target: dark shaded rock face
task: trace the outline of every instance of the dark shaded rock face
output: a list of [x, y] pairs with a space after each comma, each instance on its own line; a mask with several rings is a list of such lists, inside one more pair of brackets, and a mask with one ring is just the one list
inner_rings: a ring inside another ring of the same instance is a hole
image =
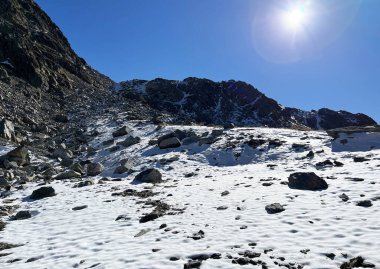
[[7, 67], [12, 68], [8, 72], [13, 73], [29, 82], [32, 85], [36, 87], [70, 87], [69, 78], [71, 74], [90, 84], [96, 84], [97, 80], [101, 77], [91, 69], [82, 58], [78, 57], [71, 48], [67, 40], [59, 29], [39, 7], [33, 0], [2, 0], [0, 4], [1, 23], [0, 24], [0, 62], [8, 61]]
[[[100, 104], [104, 99], [113, 103], [116, 98], [109, 89], [113, 83], [110, 79], [94, 70], [81, 58], [77, 56], [60, 30], [33, 0], [0, 0], [0, 119], [4, 118], [13, 122], [17, 135], [24, 137], [26, 131], [38, 132], [42, 131], [46, 133], [59, 129], [56, 127], [67, 122], [65, 118], [68, 113], [95, 103]], [[55, 121], [54, 115], [61, 115], [59, 122]]]
[[328, 188], [328, 185], [325, 180], [324, 180], [312, 172], [310, 173], [305, 173], [302, 172], [298, 173], [294, 173], [290, 175], [288, 180], [289, 180], [288, 186], [293, 189], [308, 190], [315, 191], [320, 190], [324, 190]]
[[322, 109], [315, 111], [308, 112], [292, 108], [285, 108], [279, 104], [274, 99], [269, 98], [252, 86], [244, 82], [231, 80], [229, 81], [215, 82], [206, 79], [188, 78], [182, 81], [176, 81], [160, 79], [149, 81], [137, 80], [122, 82], [121, 84], [122, 94], [127, 97], [145, 101], [152, 107], [160, 111], [164, 111], [187, 118], [190, 121], [199, 122], [209, 124], [218, 124], [222, 125], [233, 123], [241, 126], [245, 125], [279, 127], [326, 129], [338, 128], [348, 126], [363, 126], [376, 124], [376, 122], [366, 115], [360, 114], [353, 114], [343, 111], [334, 111], [327, 109]]

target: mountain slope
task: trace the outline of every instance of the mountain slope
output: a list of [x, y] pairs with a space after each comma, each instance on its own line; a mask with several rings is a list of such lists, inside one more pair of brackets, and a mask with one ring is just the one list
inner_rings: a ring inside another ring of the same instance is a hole
[[[236, 128], [228, 130], [202, 126], [167, 126], [160, 129], [148, 122], [127, 120], [121, 114], [116, 117], [101, 116], [87, 128], [87, 136], [97, 133], [90, 142], [91, 154], [84, 152], [79, 159], [101, 164], [104, 168], [99, 175], [89, 176], [84, 165], [81, 174], [71, 172], [71, 178], [58, 179], [64, 169], [48, 160], [32, 159], [36, 163], [51, 164], [56, 172], [48, 185], [54, 188], [56, 196], [34, 201], [27, 197], [40, 186], [41, 180], [27, 182], [17, 191], [12, 191], [7, 199], [20, 210], [32, 212], [30, 219], [9, 221], [2, 235], [2, 241], [22, 246], [0, 252], [8, 255], [0, 258], [0, 266], [7, 268], [130, 268], [134, 269], [149, 268], [163, 269], [196, 268], [206, 269], [271, 268], [307, 269], [326, 268], [354, 268], [342, 265], [349, 260], [361, 255], [367, 262], [365, 268], [376, 268], [380, 263], [379, 248], [380, 188], [376, 187], [380, 182], [379, 133], [373, 133], [377, 140], [367, 140], [370, 136], [365, 133], [359, 133], [333, 141], [325, 132], [317, 131], [301, 132], [296, 130], [263, 128]], [[317, 191], [295, 189], [288, 185], [289, 176], [295, 172], [313, 172], [327, 182], [329, 188]], [[181, 134], [181, 144], [174, 148], [161, 149], [154, 141], [170, 132]], [[156, 168], [162, 175], [162, 181], [156, 184], [135, 181], [137, 175], [148, 168]], [[130, 134], [116, 137], [113, 134], [123, 126], [127, 126]], [[266, 207], [278, 203], [281, 212], [274, 213]], [[360, 147], [360, 152], [349, 152], [351, 145]], [[215, 135], [213, 140], [204, 139]], [[125, 141], [136, 141], [131, 145]], [[343, 145], [341, 139], [347, 140]]]
[[92, 69], [83, 59], [77, 56], [70, 46], [67, 40], [60, 30], [51, 20], [39, 7], [33, 0], [2, 0], [0, 4], [0, 62], [2, 62], [2, 68], [8, 72], [28, 81], [32, 86], [43, 88], [72, 88], [73, 84], [73, 80], [80, 80], [94, 86], [108, 86], [111, 80]]
[[16, 133], [25, 138], [29, 132], [40, 137], [58, 135], [68, 127], [66, 123], [75, 117], [88, 120], [111, 107], [126, 111], [131, 114], [131, 118], [148, 117], [152, 114], [151, 109], [143, 105], [123, 99], [115, 95], [110, 89], [113, 81], [90, 67], [85, 61], [74, 52], [64, 35], [48, 16], [33, 0], [1, 0], [0, 6], [0, 119], [5, 118], [12, 121], [16, 128]]
[[220, 124], [233, 123], [240, 126], [249, 125], [254, 126], [287, 127], [308, 127], [312, 129], [330, 129], [351, 126], [363, 126], [377, 124], [374, 120], [363, 114], [354, 114], [344, 111], [335, 111], [327, 109], [322, 109], [310, 112], [292, 108], [286, 108], [277, 103], [274, 99], [269, 98], [252, 86], [244, 82], [231, 80], [229, 81], [215, 82], [206, 79], [188, 78], [182, 81], [178, 81], [161, 79], [157, 79], [150, 81], [136, 80], [121, 82], [117, 88], [121, 94], [129, 98], [134, 98], [138, 100], [143, 100], [152, 107], [161, 111], [167, 111], [176, 115], [182, 115], [196, 122], [202, 122], [208, 124]]

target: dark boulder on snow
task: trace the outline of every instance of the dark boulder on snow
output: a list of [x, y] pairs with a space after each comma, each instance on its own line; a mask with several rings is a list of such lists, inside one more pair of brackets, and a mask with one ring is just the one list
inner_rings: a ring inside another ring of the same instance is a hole
[[181, 143], [177, 137], [171, 137], [161, 141], [158, 145], [160, 149], [175, 148], [180, 147], [181, 145]]
[[129, 127], [125, 126], [121, 127], [121, 128], [117, 130], [112, 133], [113, 137], [118, 137], [126, 135], [132, 131]]
[[104, 166], [100, 163], [91, 163], [87, 165], [87, 175], [90, 176], [96, 176], [103, 172], [104, 170]]
[[153, 183], [153, 184], [162, 182], [162, 176], [159, 170], [155, 169], [156, 168], [153, 168], [145, 170], [144, 171], [139, 173], [134, 179], [134, 182], [149, 183]]
[[328, 188], [328, 185], [325, 180], [318, 176], [313, 172], [308, 173], [304, 172], [297, 172], [299, 173], [294, 173], [289, 176], [288, 180], [288, 184], [289, 188], [293, 189], [306, 190], [316, 191], [319, 190], [324, 190]]
[[362, 207], [372, 207], [372, 202], [369, 200], [365, 200], [361, 201], [357, 202], [357, 204], [355, 205]]
[[362, 268], [375, 268], [375, 265], [371, 263], [366, 262], [365, 259], [360, 256], [353, 258], [348, 261], [349, 262], [344, 262], [340, 267], [340, 269], [345, 269]]
[[273, 203], [273, 204], [268, 205], [265, 207], [265, 211], [266, 210], [268, 214], [275, 214], [280, 213], [286, 210], [284, 208], [281, 204], [277, 203]]
[[28, 149], [24, 146], [20, 146], [12, 150], [5, 155], [0, 157], [0, 162], [6, 162], [4, 161], [12, 162], [16, 163], [18, 166], [22, 166], [29, 165], [31, 160], [30, 157]]
[[43, 199], [43, 198], [55, 196], [56, 194], [54, 188], [50, 186], [43, 186], [45, 187], [40, 187], [40, 188], [33, 191], [30, 197], [30, 199], [35, 200]]
[[136, 137], [130, 136], [128, 137], [123, 141], [117, 143], [117, 145], [119, 145], [125, 147], [129, 147], [138, 143], [142, 140], [141, 139], [140, 137]]
[[22, 220], [31, 218], [32, 216], [30, 212], [31, 211], [20, 211], [16, 213], [12, 218], [12, 220]]

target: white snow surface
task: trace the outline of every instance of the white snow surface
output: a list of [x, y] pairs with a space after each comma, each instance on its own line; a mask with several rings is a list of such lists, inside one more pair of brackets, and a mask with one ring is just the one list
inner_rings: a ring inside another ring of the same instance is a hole
[[[215, 128], [195, 126], [169, 126], [157, 131], [154, 125], [138, 122], [124, 122], [134, 130], [130, 135], [142, 137], [139, 144], [111, 153], [100, 143], [111, 138], [111, 132], [122, 126], [105, 117], [92, 126], [101, 133], [91, 144], [98, 152], [89, 159], [101, 162], [106, 168], [103, 174], [92, 179], [96, 182], [103, 176], [114, 177], [113, 172], [121, 159], [133, 157], [137, 163], [135, 170], [140, 171], [146, 167], [156, 167], [162, 172], [164, 182], [157, 185], [131, 183], [136, 173], [118, 176], [122, 181], [110, 181], [81, 188], [72, 188], [75, 181], [55, 181], [51, 184], [56, 190], [57, 196], [35, 201], [25, 199], [37, 187], [35, 183], [28, 184], [24, 191], [17, 191], [10, 198], [20, 205], [20, 210], [31, 210], [34, 216], [28, 220], [9, 221], [1, 236], [0, 241], [23, 245], [0, 253], [13, 253], [0, 258], [0, 268], [94, 268], [116, 268], [161, 269], [183, 268], [191, 255], [205, 253], [222, 253], [222, 259], [208, 259], [202, 263], [201, 269], [224, 268], [262, 268], [260, 266], [232, 264], [227, 254], [237, 257], [239, 252], [249, 250], [262, 253], [261, 257], [254, 259], [267, 262], [269, 268], [280, 268], [273, 262], [302, 264], [306, 268], [336, 268], [350, 258], [360, 255], [370, 262], [380, 266], [380, 200], [374, 201], [371, 208], [356, 207], [356, 201], [380, 197], [380, 150], [376, 149], [369, 152], [332, 151], [331, 138], [323, 132], [302, 132], [293, 130], [261, 128], [236, 128], [225, 132], [221, 139], [212, 145], [193, 144], [174, 149], [161, 150], [148, 144], [148, 140], [176, 129], [192, 129], [198, 133], [210, 132]], [[158, 194], [148, 199], [163, 201], [177, 209], [184, 209], [183, 214], [167, 215], [146, 223], [139, 223], [139, 218], [153, 209], [140, 202], [147, 199], [110, 195], [130, 188], [137, 190], [150, 189]], [[280, 182], [286, 181], [291, 172], [314, 172], [325, 179], [329, 185], [328, 190], [315, 192], [291, 189]], [[238, 141], [242, 135], [247, 136], [251, 135], [286, 141], [281, 147], [268, 149], [267, 145], [254, 149], [246, 145], [226, 150], [227, 141]], [[314, 152], [324, 149], [311, 160], [304, 158], [308, 151], [297, 151], [291, 148], [293, 143], [308, 144]], [[315, 163], [327, 159], [338, 160], [344, 163], [343, 167], [316, 169]], [[282, 213], [270, 215], [266, 213], [265, 206], [272, 203], [282, 203], [286, 210]], [[372, 161], [364, 163], [353, 163], [352, 156], [370, 156]], [[194, 241], [190, 236], [200, 230], [205, 231], [205, 238]], [[178, 156], [178, 160], [162, 166], [158, 160]], [[351, 198], [348, 202], [343, 202], [338, 196], [344, 192]], [[74, 206], [89, 205], [85, 210], [73, 211]], [[130, 220], [114, 221], [121, 214], [126, 215]], [[273, 185], [266, 187], [261, 184], [272, 178]], [[333, 261], [326, 257], [326, 253], [337, 254]], [[159, 228], [161, 224], [167, 224], [168, 231]], [[28, 259], [38, 257], [37, 261], [26, 263]], [[148, 231], [144, 235], [135, 237], [142, 230]], [[362, 182], [353, 181], [352, 178], [364, 178]], [[229, 191], [230, 195], [222, 196], [222, 191]], [[227, 206], [227, 210], [216, 210], [221, 206]], [[6, 262], [13, 259], [22, 259], [13, 263]], [[311, 249], [307, 254], [300, 253], [305, 249]], [[196, 173], [191, 177], [184, 177], [188, 173]], [[250, 247], [248, 243], [257, 243], [256, 247]], [[171, 261], [169, 257], [177, 257], [178, 261]], [[272, 249], [266, 255], [262, 251]], [[284, 262], [279, 261], [279, 257], [285, 258]], [[155, 253], [151, 249], [161, 249]], [[125, 137], [116, 139], [121, 142]], [[273, 169], [267, 165], [276, 165]], [[349, 255], [345, 259], [342, 254]]]

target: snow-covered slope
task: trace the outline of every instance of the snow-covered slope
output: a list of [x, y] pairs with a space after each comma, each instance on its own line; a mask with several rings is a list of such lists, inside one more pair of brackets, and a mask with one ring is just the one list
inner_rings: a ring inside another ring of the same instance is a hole
[[[125, 122], [122, 117], [115, 119], [104, 117], [89, 128], [88, 133], [100, 132], [90, 144], [91, 153], [83, 158], [102, 163], [105, 168], [101, 175], [93, 177], [60, 181], [56, 180], [51, 183], [56, 192], [56, 196], [34, 201], [27, 198], [38, 186], [34, 183], [28, 183], [23, 190], [14, 193], [1, 202], [21, 205], [19, 210], [31, 210], [32, 218], [24, 220], [9, 221], [0, 241], [23, 245], [0, 253], [12, 253], [0, 258], [1, 268], [137, 268], [141, 269], [198, 268], [206, 269], [217, 268], [337, 268], [349, 259], [360, 255], [372, 264], [380, 265], [380, 224], [380, 167], [379, 148], [355, 153], [332, 149], [332, 140], [326, 133], [314, 131], [305, 132], [283, 129], [257, 128], [236, 128], [222, 131], [214, 131], [215, 137], [210, 144], [183, 142], [179, 148], [161, 149], [153, 143], [154, 139], [177, 129], [201, 138], [210, 137], [211, 132], [219, 128], [194, 126], [168, 126], [161, 128], [146, 122]], [[295, 172], [314, 172], [328, 182], [328, 190], [312, 191], [292, 189], [287, 186], [288, 176]], [[138, 172], [154, 166], [162, 173], [163, 182], [155, 185], [147, 183], [138, 184], [133, 180]], [[158, 205], [169, 206], [163, 215], [151, 221], [140, 223], [141, 217], [151, 212]], [[126, 157], [134, 161], [133, 172], [115, 175], [114, 171]], [[134, 130], [126, 136], [118, 137], [111, 143], [112, 133], [124, 125]], [[128, 136], [139, 137], [141, 141], [131, 146], [115, 148], [116, 144], [125, 140]], [[268, 214], [265, 206], [279, 202], [286, 210], [277, 214]], [[315, 166], [327, 160], [340, 161], [342, 165]], [[74, 189], [77, 183], [91, 180], [96, 184]], [[364, 208], [356, 204], [363, 200], [372, 200], [372, 207]], [[354, 161], [354, 157], [366, 157], [363, 162]], [[81, 210], [72, 210], [75, 206], [88, 206]], [[342, 201], [343, 193], [349, 197], [349, 201]]]

